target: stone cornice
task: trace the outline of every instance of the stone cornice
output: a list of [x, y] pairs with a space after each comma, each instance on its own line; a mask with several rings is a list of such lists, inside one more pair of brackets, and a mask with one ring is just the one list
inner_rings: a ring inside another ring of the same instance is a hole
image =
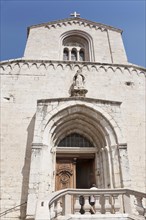
[[74, 70], [74, 67], [78, 67], [79, 69], [83, 69], [85, 66], [90, 72], [90, 68], [95, 68], [97, 71], [102, 68], [106, 71], [110, 68], [115, 72], [118, 68], [122, 73], [126, 68], [129, 72], [134, 71], [135, 71], [138, 73], [142, 73], [146, 74], [146, 68], [135, 65], [130, 63], [128, 64], [116, 64], [108, 63], [90, 62], [80, 62], [66, 61], [62, 61], [44, 60], [37, 60], [25, 59], [21, 58], [23, 59], [14, 59], [0, 62], [0, 66], [4, 71], [8, 66], [11, 70], [15, 67], [14, 66], [18, 65], [20, 68], [24, 65], [27, 65], [28, 68], [30, 68], [35, 65], [38, 70], [42, 65], [47, 69], [50, 65], [51, 66], [55, 69], [54, 70], [59, 67], [60, 67], [63, 69], [67, 68], [65, 67], [70, 67], [70, 69]]
[[122, 30], [117, 28], [114, 28], [114, 27], [103, 24], [88, 20], [87, 20], [83, 18], [76, 17], [72, 18], [68, 18], [60, 20], [53, 21], [49, 22], [36, 25], [31, 25], [33, 26], [28, 27], [28, 35], [30, 30], [30, 29], [35, 28], [44, 27], [42, 26], [49, 28], [49, 29], [52, 28], [60, 27], [74, 24], [77, 24], [81, 26], [81, 25], [85, 26], [89, 26], [90, 28], [94, 28], [96, 30], [101, 29], [103, 31], [111, 30], [114, 31], [121, 33], [122, 33]]
[[64, 102], [71, 101], [79, 101], [86, 102], [102, 104], [107, 105], [105, 104], [110, 105], [108, 104], [113, 105], [120, 106], [122, 102], [118, 101], [105, 100], [99, 99], [90, 98], [82, 97], [68, 97], [66, 98], [59, 98], [45, 99], [37, 100], [37, 104], [40, 105], [49, 104], [51, 102], [62, 102], [66, 101]]

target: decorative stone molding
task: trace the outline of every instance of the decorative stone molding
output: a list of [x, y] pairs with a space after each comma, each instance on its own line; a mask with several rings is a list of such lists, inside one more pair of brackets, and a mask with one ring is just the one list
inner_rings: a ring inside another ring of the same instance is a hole
[[[124, 143], [124, 140], [119, 129], [117, 122], [115, 122], [112, 115], [107, 110], [106, 105], [115, 108], [115, 107], [119, 108], [121, 102], [111, 102], [103, 100], [99, 100], [87, 98], [79, 97], [71, 97], [69, 98], [56, 99], [44, 100], [39, 100], [38, 103], [38, 107], [39, 107], [43, 108], [43, 105], [48, 106], [50, 102], [53, 103], [54, 108], [53, 108], [51, 112], [49, 110], [48, 114], [46, 111], [46, 116], [44, 116], [45, 118], [43, 119], [45, 124], [49, 122], [50, 120], [52, 121], [53, 124], [50, 125], [51, 126], [53, 130], [52, 129], [51, 134], [53, 134], [52, 132], [53, 132], [56, 126], [55, 118], [53, 119], [51, 120], [52, 117], [54, 115], [55, 115], [61, 111], [62, 113], [62, 118], [64, 114], [68, 117], [70, 116], [69, 113], [71, 110], [74, 111], [75, 105], [77, 109], [78, 107], [78, 111], [85, 112], [87, 113], [87, 109], [89, 111], [90, 115], [94, 115], [96, 111], [101, 113], [99, 114], [103, 114], [106, 119], [107, 119], [114, 129], [118, 137], [119, 143]], [[92, 120], [92, 117], [91, 119], [92, 127], [88, 122], [88, 127], [85, 121], [80, 118], [79, 120], [82, 120], [83, 123], [80, 125], [82, 126], [91, 128], [85, 133], [91, 133], [89, 138], [94, 138], [97, 140], [97, 144], [99, 143], [98, 142], [96, 135], [93, 136], [94, 132], [95, 132], [92, 126], [95, 126], [95, 121]], [[47, 129], [49, 128], [47, 124], [47, 128], [41, 128], [44, 134], [43, 138], [44, 142], [43, 141], [44, 145], [48, 139], [48, 132], [50, 133]], [[97, 114], [96, 121], [97, 120], [102, 120], [102, 123], [105, 128], [107, 122], [103, 119]], [[68, 106], [70, 106], [70, 110], [67, 110]], [[113, 145], [114, 143], [114, 139], [112, 139], [113, 141]], [[57, 139], [56, 135], [54, 138]], [[99, 127], [97, 127], [98, 131]], [[108, 138], [107, 134], [106, 137]], [[89, 119], [90, 121], [90, 116]], [[36, 136], [37, 138], [37, 133]], [[63, 138], [63, 133], [62, 136]], [[102, 137], [101, 140], [102, 142]]]
[[127, 143], [119, 143], [116, 145], [112, 145], [111, 147], [113, 148], [118, 147], [118, 149], [125, 149], [126, 151], [127, 147]]
[[43, 146], [45, 146], [41, 143], [32, 143], [31, 147], [32, 145], [32, 149], [42, 149]]
[[[102, 69], [106, 72], [109, 70], [107, 69], [113, 70], [111, 71], [115, 72], [118, 70], [122, 73], [124, 74], [125, 69], [126, 70], [130, 73], [128, 74], [136, 73], [139, 77], [139, 75], [144, 74], [146, 77], [146, 70], [145, 68], [134, 65], [128, 64], [115, 64], [91, 62], [77, 62], [77, 63], [73, 61], [58, 61], [38, 60], [26, 60], [20, 59], [22, 60], [18, 60], [4, 61], [0, 63], [1, 73], [1, 75], [10, 75], [8, 74], [14, 75], [18, 75], [39, 76], [43, 76], [43, 74], [38, 73], [40, 74], [35, 73], [35, 74], [30, 73], [28, 74], [20, 73], [20, 70], [24, 68], [29, 69], [34, 68], [39, 70], [42, 68], [46, 69], [46, 70], [51, 67], [55, 70], [60, 67], [64, 70], [67, 68], [69, 68], [72, 70], [76, 69], [74, 68], [82, 69], [87, 68], [88, 71], [92, 71], [93, 70], [98, 72]], [[14, 71], [15, 68], [17, 68], [17, 71]]]
[[59, 28], [64, 26], [73, 25], [77, 25], [79, 26], [90, 27], [88, 28], [102, 31], [104, 31], [110, 30], [115, 31], [121, 33], [122, 33], [122, 30], [120, 29], [115, 28], [107, 25], [91, 21], [81, 18], [77, 17], [75, 18], [69, 18], [61, 20], [45, 23], [37, 25], [35, 25], [28, 27], [28, 33], [29, 35], [29, 30], [33, 28], [35, 28], [44, 27], [49, 29], [54, 28]]
[[118, 145], [119, 150], [120, 149], [124, 149], [127, 150], [127, 143], [121, 143], [119, 144]]

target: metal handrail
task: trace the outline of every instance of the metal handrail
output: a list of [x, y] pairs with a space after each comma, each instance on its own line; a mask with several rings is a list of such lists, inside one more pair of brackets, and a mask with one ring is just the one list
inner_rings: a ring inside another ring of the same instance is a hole
[[5, 212], [0, 213], [0, 217], [4, 216], [5, 215], [16, 208], [19, 207], [23, 206], [23, 205], [28, 203], [26, 202], [24, 203], [23, 203], [12, 208], [4, 211]]

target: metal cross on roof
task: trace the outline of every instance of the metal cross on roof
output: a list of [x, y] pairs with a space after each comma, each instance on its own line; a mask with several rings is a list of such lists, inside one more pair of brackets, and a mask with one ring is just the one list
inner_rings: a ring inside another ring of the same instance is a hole
[[76, 12], [73, 13], [69, 15], [75, 17], [81, 17], [79, 16], [81, 15]]

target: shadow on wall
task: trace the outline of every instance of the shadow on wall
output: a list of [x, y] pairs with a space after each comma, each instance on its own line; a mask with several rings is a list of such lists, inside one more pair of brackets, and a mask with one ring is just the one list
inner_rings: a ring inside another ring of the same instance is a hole
[[[25, 158], [24, 165], [22, 171], [23, 178], [22, 182], [21, 199], [21, 204], [25, 202], [27, 202], [28, 193], [29, 181], [30, 166], [31, 160], [31, 147], [33, 139], [34, 131], [35, 119], [35, 115], [34, 115], [30, 122], [30, 123], [27, 129], [27, 142], [26, 147]], [[26, 215], [26, 204], [25, 206], [21, 206], [20, 213], [20, 219], [25, 219]]]

